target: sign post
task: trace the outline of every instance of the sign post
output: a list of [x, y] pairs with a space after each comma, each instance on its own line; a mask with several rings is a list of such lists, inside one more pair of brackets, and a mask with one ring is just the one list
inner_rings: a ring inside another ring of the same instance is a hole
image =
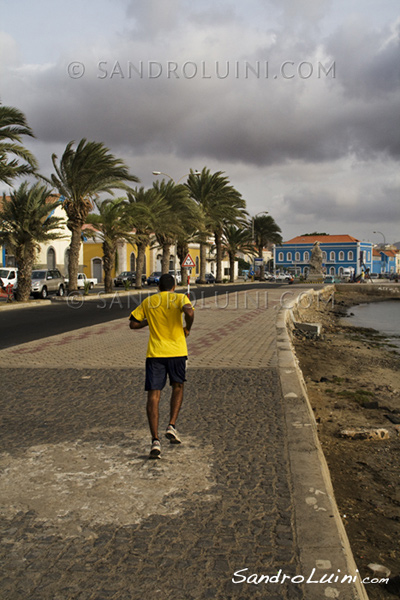
[[188, 285], [187, 293], [189, 296], [190, 290], [190, 270], [195, 267], [195, 264], [189, 252], [182, 263], [182, 268], [188, 268], [189, 270], [187, 281], [187, 287]]

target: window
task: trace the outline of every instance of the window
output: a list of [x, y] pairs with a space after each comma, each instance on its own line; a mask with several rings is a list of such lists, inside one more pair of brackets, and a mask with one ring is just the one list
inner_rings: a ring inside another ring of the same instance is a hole
[[295, 257], [296, 262], [300, 261], [300, 253], [298, 252], [296, 252]]
[[199, 258], [197, 255], [195, 258], [195, 264], [196, 274], [199, 274], [200, 270]]
[[330, 259], [331, 261], [335, 261], [335, 253], [336, 252], [332, 251], [330, 253]]
[[334, 267], [330, 267], [329, 271], [330, 275], [335, 275], [335, 269]]
[[304, 261], [308, 262], [310, 258], [310, 255], [308, 251], [305, 251], [304, 254]]
[[354, 256], [353, 251], [349, 251], [348, 254], [348, 260], [350, 261], [354, 260]]
[[345, 252], [341, 251], [339, 253], [339, 261], [343, 261], [344, 259], [344, 253]]
[[287, 254], [287, 261], [292, 261], [292, 254], [293, 253], [289, 252]]
[[326, 251], [323, 251], [322, 254], [322, 260], [326, 262], [327, 258], [327, 254]]
[[283, 252], [280, 252], [278, 256], [278, 260], [281, 262], [283, 262], [284, 258]]
[[130, 257], [130, 270], [132, 271], [136, 271], [136, 257], [134, 253], [135, 252], [131, 252]]
[[54, 269], [56, 265], [56, 259], [55, 252], [54, 248], [50, 247], [47, 251], [47, 268], [50, 269]]

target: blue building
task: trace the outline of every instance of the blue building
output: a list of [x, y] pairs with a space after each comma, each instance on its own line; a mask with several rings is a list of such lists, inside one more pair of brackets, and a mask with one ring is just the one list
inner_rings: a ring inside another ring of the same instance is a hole
[[310, 269], [310, 260], [314, 243], [318, 241], [323, 255], [323, 272], [327, 275], [345, 276], [354, 273], [358, 275], [363, 270], [369, 269], [372, 273], [373, 263], [373, 246], [371, 242], [363, 242], [349, 235], [308, 235], [295, 237], [279, 246], [274, 246], [274, 262], [276, 271], [285, 272], [306, 276]]
[[373, 253], [373, 267], [372, 272], [379, 274], [389, 274], [397, 272], [397, 258], [398, 252], [392, 249], [387, 249], [385, 250], [374, 248]]

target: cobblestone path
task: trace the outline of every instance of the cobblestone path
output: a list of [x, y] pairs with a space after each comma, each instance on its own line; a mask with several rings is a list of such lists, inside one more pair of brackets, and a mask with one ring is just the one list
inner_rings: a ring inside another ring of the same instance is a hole
[[[1, 424], [2, 502], [0, 514], [2, 529], [1, 560], [4, 567], [1, 597], [8, 600], [119, 600], [160, 599], [192, 600], [301, 599], [304, 590], [296, 584], [233, 584], [234, 571], [248, 568], [245, 574], [274, 575], [280, 570], [289, 576], [300, 572], [293, 527], [293, 512], [281, 393], [275, 368], [190, 368], [185, 400], [178, 426], [184, 442], [179, 448], [164, 442], [162, 461], [148, 461], [149, 439], [145, 417], [142, 369], [2, 368]], [[168, 391], [163, 392], [161, 423], [167, 425]]]

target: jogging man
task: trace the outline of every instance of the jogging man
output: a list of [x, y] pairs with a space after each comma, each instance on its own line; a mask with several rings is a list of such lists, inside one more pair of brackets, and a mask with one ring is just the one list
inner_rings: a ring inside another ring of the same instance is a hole
[[[130, 329], [140, 329], [149, 325], [150, 333], [146, 357], [146, 374], [145, 389], [148, 393], [147, 402], [147, 415], [152, 438], [150, 457], [156, 459], [161, 457], [161, 445], [158, 434], [159, 410], [159, 401], [168, 376], [172, 390], [170, 406], [170, 420], [165, 434], [171, 443], [177, 444], [181, 443], [175, 428], [176, 421], [183, 401], [183, 393], [186, 370], [187, 350], [186, 338], [189, 334], [194, 318], [194, 310], [187, 295], [175, 293], [175, 281], [173, 275], [165, 274], [159, 278], [159, 293], [146, 298], [130, 315]], [[186, 321], [183, 327], [182, 313]]]

